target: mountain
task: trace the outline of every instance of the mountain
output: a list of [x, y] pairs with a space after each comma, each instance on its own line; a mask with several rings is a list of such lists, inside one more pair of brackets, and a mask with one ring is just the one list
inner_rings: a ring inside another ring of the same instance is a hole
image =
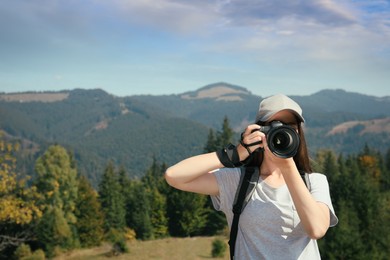
[[[113, 160], [116, 165], [124, 165], [130, 176], [141, 177], [154, 159], [169, 165], [191, 155], [201, 153], [206, 142], [209, 129], [219, 130], [226, 115], [232, 128], [239, 134], [248, 124], [253, 122], [261, 97], [254, 95], [245, 88], [225, 83], [216, 83], [201, 88], [197, 90], [176, 95], [140, 95], [124, 97], [116, 97], [100, 89], [88, 90], [79, 89], [56, 92], [35, 92], [0, 94], [0, 128], [6, 132], [7, 137], [20, 139], [24, 149], [20, 159], [22, 172], [33, 173], [33, 163], [50, 144], [57, 143], [64, 146], [73, 153], [80, 171], [96, 184], [109, 160]], [[290, 96], [302, 106], [307, 123], [305, 124], [306, 138], [312, 154], [319, 149], [333, 149], [337, 152], [349, 153], [359, 151], [366, 144], [385, 152], [390, 146], [390, 131], [389, 127], [390, 109], [390, 98], [370, 96], [338, 90], [324, 90], [308, 96]]]
[[[158, 106], [166, 112], [178, 117], [184, 117], [199, 122], [208, 126], [216, 128], [220, 126], [220, 120], [214, 120], [228, 116], [235, 130], [239, 131], [249, 123], [254, 121], [259, 104], [263, 97], [254, 95], [244, 88], [226, 83], [216, 83], [201, 88], [196, 91], [183, 93], [179, 95], [159, 96], [142, 95], [134, 97], [147, 104]], [[381, 118], [390, 116], [390, 97], [385, 97], [381, 98], [354, 93], [341, 90], [324, 90], [308, 96], [290, 96], [300, 104], [303, 109], [305, 118], [309, 127], [332, 127], [337, 124], [352, 120], [367, 120], [375, 118]]]
[[[161, 112], [158, 108], [144, 104], [138, 100], [130, 97], [126, 98], [120, 98], [112, 96], [101, 90], [77, 90], [67, 92], [67, 98], [54, 102], [46, 102], [47, 95], [44, 100], [36, 100], [41, 93], [30, 93], [27, 99], [15, 101], [4, 100], [6, 95], [2, 95], [0, 103], [0, 127], [9, 135], [23, 140], [26, 149], [34, 147], [34, 152], [23, 158], [31, 164], [50, 144], [57, 143], [62, 145], [72, 151], [81, 171], [96, 183], [109, 160], [113, 160], [116, 164], [125, 166], [131, 176], [141, 176], [146, 168], [152, 164], [153, 158], [161, 162], [172, 163], [192, 154], [201, 152], [207, 137], [208, 127], [184, 118], [176, 118]], [[32, 165], [26, 169], [33, 172]]]

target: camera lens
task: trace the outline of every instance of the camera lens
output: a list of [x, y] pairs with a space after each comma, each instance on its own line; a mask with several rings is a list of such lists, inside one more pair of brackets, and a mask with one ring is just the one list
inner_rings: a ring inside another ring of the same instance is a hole
[[272, 141], [274, 147], [278, 150], [284, 150], [288, 149], [291, 145], [292, 141], [292, 139], [291, 135], [287, 132], [280, 132], [276, 134], [275, 135]]
[[282, 158], [286, 158], [293, 157], [297, 153], [299, 146], [299, 137], [295, 130], [288, 126], [282, 126], [280, 127], [274, 128], [270, 130], [267, 136], [267, 140], [270, 150], [277, 156]]

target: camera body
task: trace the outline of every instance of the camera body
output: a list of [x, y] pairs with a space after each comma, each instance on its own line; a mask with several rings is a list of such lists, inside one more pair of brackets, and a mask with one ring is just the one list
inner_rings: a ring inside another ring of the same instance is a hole
[[296, 130], [290, 126], [283, 123], [279, 121], [272, 121], [269, 126], [264, 126], [260, 125], [259, 131], [263, 132], [266, 136], [268, 145], [272, 153], [281, 158], [289, 158], [295, 156], [299, 148], [300, 143], [300, 139], [298, 134]]

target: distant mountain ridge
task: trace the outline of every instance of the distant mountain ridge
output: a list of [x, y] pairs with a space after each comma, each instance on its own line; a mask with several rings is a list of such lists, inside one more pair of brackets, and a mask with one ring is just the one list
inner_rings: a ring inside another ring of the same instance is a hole
[[210, 84], [195, 91], [188, 92], [178, 95], [184, 99], [199, 99], [208, 98], [213, 99], [216, 101], [242, 101], [242, 95], [251, 95], [251, 92], [246, 89], [242, 87], [221, 82], [221, 83]]
[[315, 107], [318, 109], [321, 109], [326, 112], [334, 112], [338, 111], [371, 115], [380, 116], [389, 116], [389, 110], [390, 96], [378, 97], [370, 96], [352, 92], [348, 92], [344, 90], [338, 89], [336, 90], [322, 90], [307, 97], [311, 98], [296, 97], [298, 102], [301, 100], [303, 102], [302, 106]]
[[[253, 94], [245, 88], [225, 83], [216, 83], [202, 87], [197, 90], [175, 95], [138, 95], [123, 97], [117, 97], [99, 89], [89, 90], [78, 89], [58, 92], [35, 92], [0, 94], [0, 128], [10, 136], [22, 140], [26, 151], [22, 161], [30, 166], [22, 166], [32, 172], [32, 164], [48, 145], [58, 143], [66, 147], [73, 152], [81, 171], [95, 183], [98, 181], [108, 160], [113, 160], [116, 164], [125, 166], [131, 176], [141, 176], [154, 159], [171, 164], [186, 157], [202, 152], [210, 128], [220, 130], [223, 119], [227, 115], [232, 128], [239, 134], [248, 124], [253, 123], [261, 97]], [[377, 149], [384, 151], [390, 147], [390, 132], [389, 128], [390, 108], [390, 97], [375, 97], [338, 90], [324, 90], [308, 96], [290, 96], [302, 106], [306, 122], [306, 137], [312, 153], [319, 149], [333, 149], [337, 152], [349, 153], [358, 151], [366, 144], [371, 145]]]

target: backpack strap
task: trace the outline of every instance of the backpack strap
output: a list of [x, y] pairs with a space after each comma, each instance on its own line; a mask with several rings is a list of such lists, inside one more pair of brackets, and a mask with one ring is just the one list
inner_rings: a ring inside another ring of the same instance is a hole
[[249, 201], [254, 191], [258, 181], [259, 177], [259, 172], [258, 167], [240, 167], [241, 172], [239, 185], [236, 193], [234, 202], [233, 207], [233, 215], [234, 213], [230, 234], [229, 244], [230, 250], [230, 258], [234, 259], [235, 244], [237, 236], [239, 219], [241, 213]]

